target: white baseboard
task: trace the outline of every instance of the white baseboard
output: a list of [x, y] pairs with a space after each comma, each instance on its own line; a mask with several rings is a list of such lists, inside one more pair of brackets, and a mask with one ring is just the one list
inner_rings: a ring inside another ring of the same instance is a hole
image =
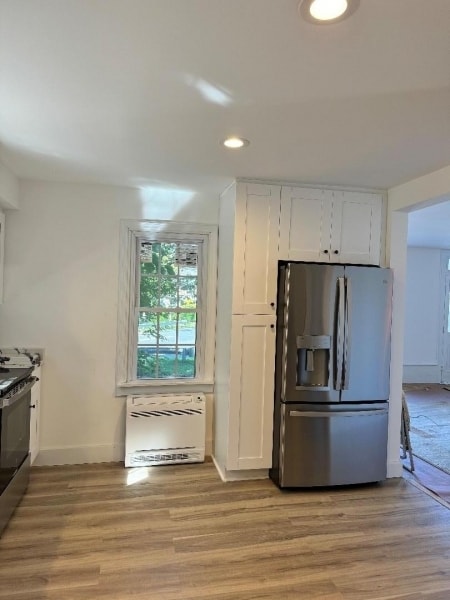
[[42, 466], [91, 463], [112, 462], [119, 462], [124, 460], [124, 445], [119, 445], [115, 446], [109, 445], [98, 445], [94, 446], [71, 447], [55, 448], [51, 448], [41, 449], [34, 463], [37, 466]]
[[394, 461], [389, 461], [387, 464], [387, 478], [399, 478], [403, 476], [403, 467], [401, 462], [399, 458], [398, 460]]
[[[109, 462], [120, 462], [124, 460], [124, 456], [125, 450], [124, 445], [98, 445], [94, 446], [71, 447], [55, 448], [48, 448], [40, 450], [33, 465], [38, 466], [45, 466], [71, 464], [96, 463]], [[210, 456], [212, 452], [212, 440], [206, 440], [205, 449], [206, 456]]]
[[440, 383], [441, 379], [441, 367], [438, 365], [403, 365], [403, 383]]
[[211, 457], [218, 473], [223, 482], [227, 482], [249, 480], [267, 479], [269, 475], [267, 469], [244, 470], [234, 470], [232, 471], [222, 468], [216, 460], [214, 456]]

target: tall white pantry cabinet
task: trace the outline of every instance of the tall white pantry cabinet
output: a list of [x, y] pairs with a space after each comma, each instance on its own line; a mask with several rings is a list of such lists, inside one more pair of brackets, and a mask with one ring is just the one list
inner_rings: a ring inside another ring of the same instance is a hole
[[321, 262], [352, 262], [360, 264], [380, 264], [382, 196], [378, 194], [327, 190], [255, 183], [241, 181], [235, 183], [222, 194], [220, 201], [216, 348], [214, 460], [224, 480], [266, 476], [272, 460], [276, 304], [278, 260], [303, 260]]

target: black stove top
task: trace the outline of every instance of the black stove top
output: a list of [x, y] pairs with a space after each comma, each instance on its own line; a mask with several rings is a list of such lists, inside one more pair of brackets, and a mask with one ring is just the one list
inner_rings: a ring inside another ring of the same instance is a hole
[[30, 376], [33, 370], [33, 367], [29, 368], [8, 368], [2, 366], [0, 369], [0, 397], [5, 396], [16, 384]]

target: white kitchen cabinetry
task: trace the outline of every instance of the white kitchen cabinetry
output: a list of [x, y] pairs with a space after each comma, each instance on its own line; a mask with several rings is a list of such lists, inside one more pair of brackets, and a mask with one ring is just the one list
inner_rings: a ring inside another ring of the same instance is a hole
[[269, 469], [272, 461], [272, 443], [274, 388], [275, 326], [275, 315], [237, 315], [232, 317], [231, 350], [230, 381], [229, 440], [226, 469]]
[[316, 262], [335, 262], [380, 265], [381, 226], [383, 201], [381, 194], [360, 192], [236, 182], [223, 193], [220, 202], [217, 315], [215, 365], [214, 461], [224, 480], [267, 476], [267, 470], [271, 467], [274, 387], [276, 296], [278, 260], [298, 260]]
[[281, 199], [280, 238], [280, 259], [322, 262], [380, 265], [382, 211], [383, 201], [381, 194], [366, 192], [343, 191], [295, 187], [282, 187]]
[[30, 419], [30, 456], [31, 464], [33, 464], [36, 459], [39, 452], [40, 444], [40, 399], [41, 386], [40, 382], [41, 376], [41, 366], [36, 366], [33, 371], [32, 375], [38, 379], [32, 387], [31, 392]]
[[215, 386], [215, 409], [214, 460], [222, 476], [227, 479], [257, 476], [260, 469], [264, 469], [259, 476], [267, 476], [267, 469], [271, 466], [275, 343], [275, 325], [280, 195], [280, 186], [238, 182], [231, 186], [222, 196], [220, 204]]
[[275, 309], [277, 278], [277, 266], [280, 208], [280, 187], [260, 184], [238, 184], [236, 189], [233, 224], [234, 230], [233, 285], [232, 314], [275, 314]]

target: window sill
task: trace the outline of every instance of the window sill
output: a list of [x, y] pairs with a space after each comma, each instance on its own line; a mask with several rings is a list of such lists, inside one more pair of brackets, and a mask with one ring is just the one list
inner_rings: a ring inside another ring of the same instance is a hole
[[115, 396], [142, 395], [167, 394], [178, 394], [202, 392], [207, 393], [213, 393], [214, 389], [214, 384], [212, 380], [191, 381], [189, 382], [181, 380], [156, 381], [152, 382], [139, 380], [139, 381], [122, 382], [116, 385]]

